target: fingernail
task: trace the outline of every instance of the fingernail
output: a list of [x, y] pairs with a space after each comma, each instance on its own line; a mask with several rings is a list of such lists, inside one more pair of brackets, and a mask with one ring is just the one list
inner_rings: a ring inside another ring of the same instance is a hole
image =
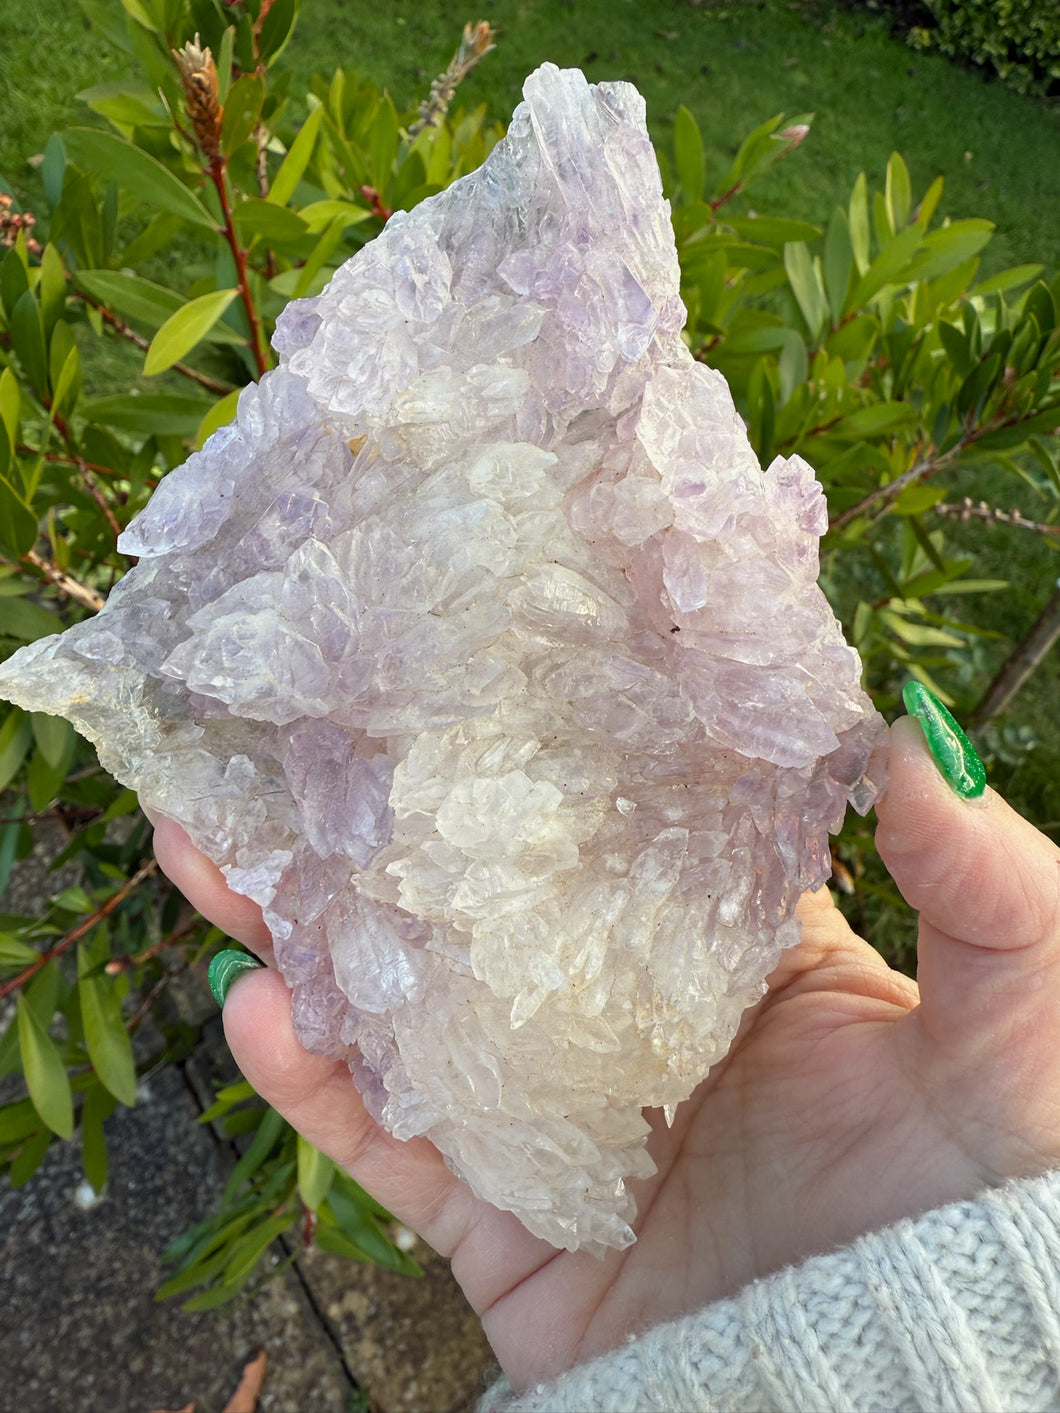
[[261, 968], [263, 964], [255, 957], [246, 952], [229, 949], [217, 953], [210, 962], [208, 973], [208, 982], [212, 993], [219, 1006], [223, 1008], [226, 997], [235, 979], [247, 971]]
[[952, 790], [961, 797], [967, 799], [975, 798], [983, 794], [986, 784], [985, 766], [963, 730], [938, 697], [918, 681], [909, 681], [903, 689], [903, 701], [908, 712], [920, 723], [930, 752], [940, 772]]

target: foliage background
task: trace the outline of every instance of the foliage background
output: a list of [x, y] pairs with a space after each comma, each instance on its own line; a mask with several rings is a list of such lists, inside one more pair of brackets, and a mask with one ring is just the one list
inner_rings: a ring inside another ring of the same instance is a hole
[[[930, 681], [966, 716], [1052, 595], [1058, 568], [1057, 382], [1057, 110], [896, 43], [882, 14], [810, 0], [743, 0], [714, 4], [525, 0], [494, 7], [499, 47], [467, 74], [451, 113], [415, 139], [416, 107], [467, 17], [449, 3], [361, 5], [305, 0], [292, 42], [293, 0], [223, 6], [213, 0], [91, 0], [85, 15], [54, 0], [29, 0], [0, 18], [0, 80], [9, 98], [0, 126], [0, 190], [11, 194], [0, 283], [0, 460], [0, 651], [89, 612], [124, 567], [113, 540], [158, 479], [233, 408], [229, 394], [266, 361], [249, 313], [267, 328], [289, 295], [319, 286], [330, 269], [378, 230], [388, 208], [412, 202], [482, 160], [527, 71], [543, 58], [584, 67], [591, 78], [630, 78], [644, 91], [675, 214], [694, 351], [726, 372], [761, 450], [804, 451], [826, 483], [836, 528], [825, 543], [825, 588], [864, 655], [870, 688], [890, 715], [909, 672]], [[0, 1115], [0, 1156], [15, 1183], [27, 1180], [55, 1136], [79, 1131], [90, 1181], [106, 1182], [105, 1120], [116, 1102], [133, 1103], [138, 1072], [179, 1057], [195, 1036], [166, 1017], [164, 995], [179, 975], [196, 972], [219, 941], [152, 872], [147, 823], [62, 722], [0, 714], [0, 887], [45, 820], [61, 820], [83, 881], [51, 898], [42, 917], [0, 916], [0, 1000], [14, 1007], [0, 1043], [0, 1075], [14, 1088]], [[210, 1115], [248, 1144], [221, 1211], [177, 1246], [171, 1290], [207, 1307], [246, 1287], [271, 1237], [300, 1223], [329, 1249], [409, 1268], [385, 1237], [385, 1215], [239, 1086], [223, 1088]], [[1046, 829], [1060, 822], [1060, 754], [1054, 725], [1059, 673], [1054, 652], [981, 739], [995, 781]], [[852, 820], [836, 850], [847, 907], [899, 961], [908, 959], [910, 927], [874, 863], [867, 826]], [[211, 150], [208, 113], [196, 115], [168, 52], [200, 31], [218, 49], [231, 21], [236, 70], [221, 69], [227, 116]], [[50, 134], [110, 121], [122, 137]], [[16, 240], [20, 211], [38, 217]], [[182, 134], [155, 96], [160, 85]], [[337, 49], [349, 73], [332, 78]]]

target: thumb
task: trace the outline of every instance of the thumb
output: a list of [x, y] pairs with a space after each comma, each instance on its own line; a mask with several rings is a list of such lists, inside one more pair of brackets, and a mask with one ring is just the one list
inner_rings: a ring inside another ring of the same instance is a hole
[[[1014, 1025], [1052, 1018], [1060, 1011], [1060, 850], [991, 790], [969, 799], [952, 789], [931, 754], [919, 722], [905, 717], [892, 726], [889, 784], [878, 806], [877, 848], [903, 896], [920, 914], [918, 954], [921, 1023], [933, 1040], [962, 1048], [964, 1040], [979, 1053], [989, 1037], [1006, 1038]], [[927, 716], [929, 739], [935, 703], [921, 697], [919, 714]]]

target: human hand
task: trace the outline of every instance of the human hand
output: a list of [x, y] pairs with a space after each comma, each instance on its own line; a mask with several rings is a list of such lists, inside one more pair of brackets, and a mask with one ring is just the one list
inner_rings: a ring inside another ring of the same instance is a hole
[[[918, 985], [890, 969], [849, 927], [825, 892], [801, 899], [802, 943], [785, 953], [764, 999], [746, 1015], [732, 1050], [679, 1110], [672, 1129], [651, 1112], [654, 1177], [635, 1183], [637, 1244], [603, 1258], [555, 1250], [470, 1192], [425, 1139], [402, 1143], [379, 1128], [364, 1110], [344, 1064], [305, 1053], [293, 1035], [287, 987], [273, 970], [252, 971], [234, 985], [223, 1009], [229, 1045], [246, 1078], [305, 1136], [342, 1165], [381, 1202], [447, 1257], [514, 1387], [536, 1383], [618, 1345], [629, 1335], [733, 1293], [748, 1281], [897, 1219], [972, 1195], [988, 1185], [1060, 1164], [1060, 851], [990, 791], [976, 801], [957, 798], [937, 773], [917, 722], [905, 718], [892, 727], [890, 785], [878, 808], [877, 845], [900, 890], [920, 915]], [[221, 874], [165, 819], [155, 833], [162, 868], [207, 917], [266, 957], [269, 938], [257, 907], [227, 890]]]

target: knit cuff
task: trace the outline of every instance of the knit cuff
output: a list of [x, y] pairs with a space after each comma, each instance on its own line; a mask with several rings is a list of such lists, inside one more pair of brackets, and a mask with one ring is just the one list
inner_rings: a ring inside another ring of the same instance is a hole
[[555, 1381], [514, 1396], [504, 1380], [480, 1403], [480, 1413], [695, 1413], [850, 1413], [854, 1410], [931, 1410], [935, 1413], [1028, 1413], [1057, 1408], [1060, 1397], [1060, 1172], [987, 1191], [974, 1201], [953, 1204], [860, 1238], [849, 1246], [754, 1282], [734, 1298], [714, 1303], [696, 1314], [662, 1325]]

